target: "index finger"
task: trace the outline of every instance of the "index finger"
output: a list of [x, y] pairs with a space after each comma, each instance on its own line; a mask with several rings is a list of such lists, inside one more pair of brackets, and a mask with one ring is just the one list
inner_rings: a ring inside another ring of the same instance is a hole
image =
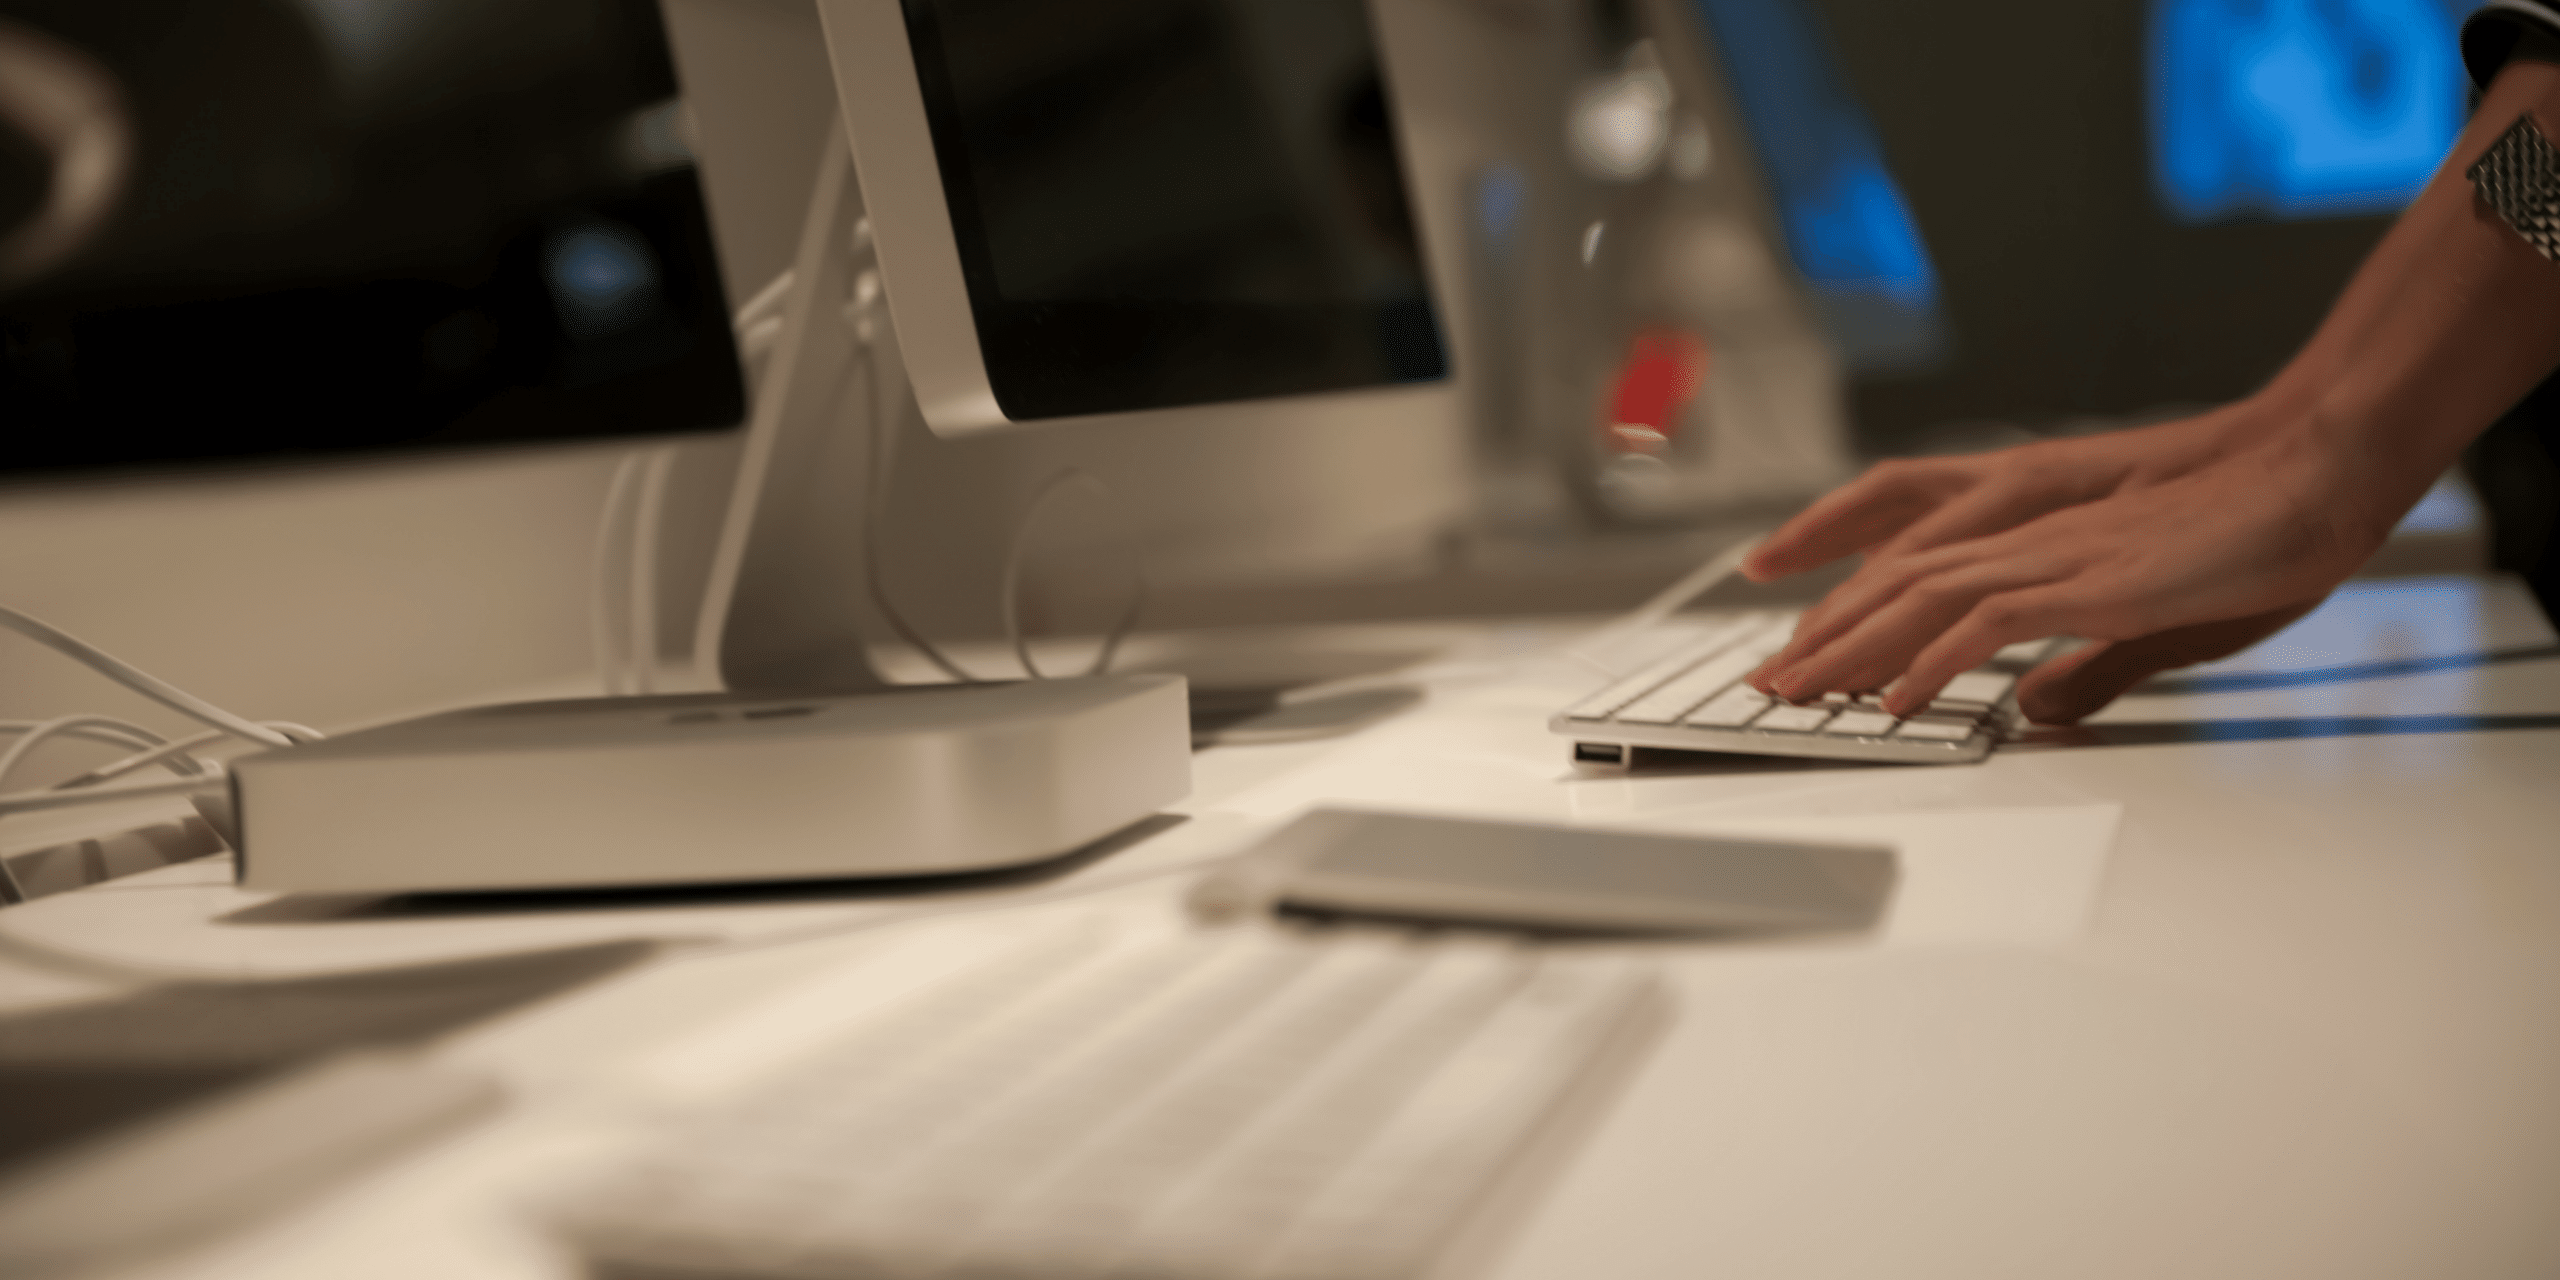
[[1971, 486], [1970, 477], [1943, 461], [1892, 460], [1878, 464], [1856, 479], [1824, 496], [1773, 532], [1742, 565], [1744, 576], [1757, 583], [1816, 569], [1883, 542], [1941, 506], [1947, 500]]

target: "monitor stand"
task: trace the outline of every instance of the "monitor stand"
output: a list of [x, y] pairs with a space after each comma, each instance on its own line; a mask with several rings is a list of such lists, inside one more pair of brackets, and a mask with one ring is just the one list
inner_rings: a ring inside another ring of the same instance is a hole
[[871, 547], [865, 512], [897, 437], [890, 406], [903, 406], [910, 394], [876, 270], [856, 260], [862, 205], [843, 128], [830, 126], [794, 261], [781, 332], [753, 389], [752, 408], [700, 609], [692, 651], [699, 686], [736, 691], [771, 689], [884, 690], [895, 686], [873, 664], [868, 646], [887, 626], [865, 606]]
[[[873, 663], [870, 645], [894, 629], [868, 602], [871, 540], [863, 514], [880, 468], [889, 463], [912, 398], [894, 324], [871, 264], [869, 247], [854, 233], [864, 208], [849, 148], [836, 124], [817, 159], [818, 179], [803, 223], [782, 332], [762, 372], [692, 647], [696, 669], [688, 688], [733, 690], [878, 690], [896, 687]], [[1292, 699], [1287, 682], [1264, 682], [1251, 688], [1195, 690], [1191, 728], [1196, 742], [1264, 742], [1343, 734], [1410, 705], [1420, 696], [1412, 689], [1373, 689], [1346, 697]], [[1342, 673], [1322, 671], [1304, 678], [1318, 683]]]

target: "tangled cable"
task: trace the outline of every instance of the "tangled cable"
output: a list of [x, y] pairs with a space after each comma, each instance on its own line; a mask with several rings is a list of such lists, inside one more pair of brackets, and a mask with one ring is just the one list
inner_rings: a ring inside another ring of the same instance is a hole
[[[119, 717], [75, 713], [44, 720], [0, 720], [0, 733], [17, 737], [0, 756], [0, 816], [138, 797], [202, 792], [220, 784], [224, 776], [220, 764], [199, 758], [195, 752], [229, 737], [264, 747], [288, 747], [324, 737], [319, 731], [286, 721], [251, 721], [188, 693], [44, 621], [10, 607], [0, 605], [0, 624], [95, 670], [116, 683], [210, 727], [207, 731], [176, 740]], [[130, 748], [132, 753], [39, 790], [8, 792], [5, 780], [43, 743], [55, 739], [89, 741]], [[170, 781], [109, 787], [98, 785], [155, 765], [175, 775]], [[0, 859], [0, 892], [10, 901], [24, 901], [27, 895], [4, 859]]]

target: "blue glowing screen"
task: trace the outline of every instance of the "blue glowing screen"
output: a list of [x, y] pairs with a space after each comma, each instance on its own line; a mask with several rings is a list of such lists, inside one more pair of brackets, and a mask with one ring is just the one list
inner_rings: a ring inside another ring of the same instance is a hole
[[2155, 185], [2171, 215], [2193, 224], [2241, 217], [2318, 218], [2394, 212], [2417, 194], [2450, 147], [2462, 121], [2465, 83], [2456, 47], [2456, 0], [2153, 0], [2147, 76]]
[[1814, 19], [1799, 0], [1693, 0], [1723, 55], [1724, 70], [1766, 171], [1796, 266], [1811, 287], [1816, 305], [1853, 368], [1877, 368], [1926, 364], [1941, 352], [1944, 340], [1937, 324], [1938, 276], [1902, 194], [1885, 163], [1876, 134], [1830, 58]]

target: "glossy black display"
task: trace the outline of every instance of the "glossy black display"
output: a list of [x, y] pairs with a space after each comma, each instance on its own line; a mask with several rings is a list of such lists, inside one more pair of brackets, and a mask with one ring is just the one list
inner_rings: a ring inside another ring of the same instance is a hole
[[989, 381], [1000, 406], [1014, 420], [1140, 410], [1439, 379], [1447, 368], [1429, 297], [1388, 94], [1364, 3], [1343, 0], [906, 0], [907, 21]]
[[[69, 120], [31, 95], [0, 93], [0, 475], [703, 430], [737, 423], [744, 394], [696, 171], [682, 142], [675, 76], [655, 0], [546, 0], [542, 5], [230, 3], [198, 6], [142, 0], [0, 0], [0, 71], [80, 106]], [[108, 163], [105, 196], [74, 203], [68, 236], [37, 234], [78, 164]]]

